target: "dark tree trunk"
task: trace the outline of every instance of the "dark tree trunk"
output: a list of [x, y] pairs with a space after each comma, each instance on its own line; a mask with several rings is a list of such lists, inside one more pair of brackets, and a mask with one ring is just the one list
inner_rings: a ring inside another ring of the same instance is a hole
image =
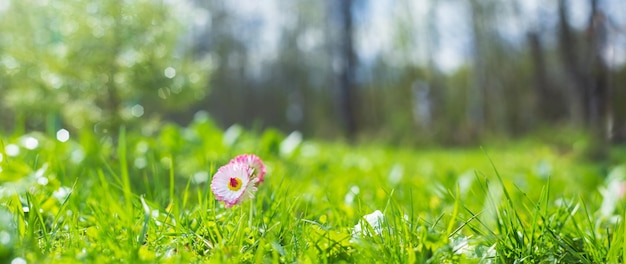
[[470, 4], [474, 51], [473, 59], [474, 67], [474, 79], [469, 92], [467, 104], [467, 119], [470, 126], [469, 133], [474, 137], [481, 134], [486, 125], [486, 116], [485, 103], [490, 84], [487, 77], [487, 54], [485, 53], [486, 39], [484, 18], [484, 14], [481, 9], [480, 1], [472, 0]]
[[598, 9], [598, 0], [591, 0], [591, 11], [588, 29], [590, 60], [589, 67], [590, 81], [586, 91], [588, 124], [593, 135], [596, 146], [595, 154], [599, 156], [605, 156], [608, 148], [608, 115], [610, 107], [609, 97], [608, 72], [608, 67], [602, 57], [602, 52], [605, 47], [607, 34], [606, 27], [606, 18], [601, 10]]
[[353, 29], [352, 12], [353, 0], [344, 0], [340, 2], [340, 21], [341, 25], [340, 38], [340, 47], [341, 65], [338, 74], [339, 104], [342, 120], [344, 127], [346, 136], [350, 139], [354, 138], [357, 128], [355, 110], [355, 85], [354, 74], [356, 63], [353, 40]]
[[549, 76], [547, 71], [545, 58], [541, 41], [537, 32], [529, 32], [527, 36], [533, 63], [536, 100], [537, 107], [536, 110], [540, 112], [535, 115], [544, 119], [540, 121], [549, 122], [556, 121], [563, 117], [564, 112], [562, 98], [561, 94], [557, 91], [551, 88]]
[[590, 17], [586, 34], [586, 42], [577, 42], [567, 20], [567, 7], [564, 0], [559, 0], [559, 10], [560, 31], [559, 40], [563, 62], [573, 84], [575, 96], [579, 99], [569, 103], [577, 103], [581, 105], [584, 123], [591, 136], [591, 147], [588, 152], [592, 158], [605, 158], [608, 152], [608, 129], [609, 99], [608, 68], [602, 57], [602, 52], [606, 43], [606, 27], [605, 16], [598, 8], [598, 0], [590, 0], [591, 8]]
[[566, 1], [564, 0], [559, 0], [558, 5], [559, 27], [559, 48], [563, 65], [570, 80], [569, 85], [570, 89], [564, 92], [567, 98], [570, 118], [578, 123], [588, 124], [588, 109], [586, 106], [587, 102], [585, 99], [586, 88], [588, 83], [586, 74], [581, 67], [581, 60], [579, 44], [572, 29], [571, 28], [567, 16], [568, 11]]
[[611, 118], [611, 130], [610, 132], [611, 142], [615, 144], [622, 144], [626, 143], [626, 104], [623, 100], [618, 98], [626, 98], [626, 94], [622, 87], [619, 91], [614, 91], [614, 94], [612, 95], [613, 103], [613, 110]]

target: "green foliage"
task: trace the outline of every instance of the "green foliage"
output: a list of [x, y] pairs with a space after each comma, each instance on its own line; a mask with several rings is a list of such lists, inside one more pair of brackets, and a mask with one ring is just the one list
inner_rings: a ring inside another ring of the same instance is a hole
[[25, 121], [29, 126], [43, 128], [50, 121], [54, 127], [61, 125], [71, 128], [91, 128], [94, 124], [102, 122], [97, 129], [104, 130], [116, 129], [117, 125], [134, 120], [146, 113], [160, 113], [185, 106], [205, 96], [206, 80], [209, 73], [209, 63], [191, 57], [190, 51], [179, 42], [188, 29], [182, 25], [183, 11], [160, 1], [141, 0], [135, 1], [29, 1], [8, 0], [7, 7], [0, 15], [0, 31], [4, 32], [0, 43], [0, 96], [5, 118], [17, 114], [18, 127]]
[[[0, 258], [9, 261], [19, 257], [31, 262], [250, 262], [445, 263], [544, 262], [619, 262], [623, 259], [624, 231], [621, 206], [607, 218], [600, 213], [601, 195], [596, 189], [601, 180], [596, 165], [578, 162], [575, 155], [562, 155], [560, 148], [528, 143], [486, 150], [489, 156], [479, 150], [414, 150], [365, 145], [359, 147], [310, 141], [299, 141], [272, 130], [259, 135], [245, 131], [235, 125], [223, 133], [205, 114], [199, 114], [187, 128], [169, 124], [160, 127], [154, 137], [146, 137], [133, 130], [123, 130], [115, 148], [112, 142], [86, 132], [65, 142], [37, 133], [3, 139], [0, 194]], [[262, 156], [268, 168], [266, 180], [259, 188], [255, 199], [229, 209], [216, 201], [208, 187], [213, 173], [235, 155], [252, 152]], [[378, 223], [368, 222], [362, 217], [379, 209], [383, 217]], [[354, 230], [358, 223], [362, 231]], [[289, 153], [285, 144], [291, 144]]]

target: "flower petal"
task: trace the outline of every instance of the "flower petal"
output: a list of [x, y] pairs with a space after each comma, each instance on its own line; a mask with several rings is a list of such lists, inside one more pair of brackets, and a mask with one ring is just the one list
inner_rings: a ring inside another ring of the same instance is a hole
[[253, 154], [243, 154], [238, 156], [237, 156], [230, 161], [230, 163], [240, 163], [245, 164], [251, 168], [252, 170], [251, 178], [258, 178], [259, 180], [257, 184], [264, 182], [264, 176], [266, 172], [266, 168], [264, 164], [261, 159], [257, 156]]
[[[211, 189], [217, 200], [224, 201], [227, 207], [231, 207], [241, 202], [243, 197], [249, 196], [248, 192], [250, 191], [249, 185], [254, 185], [254, 182], [251, 184], [250, 177], [250, 169], [247, 165], [239, 163], [230, 163], [218, 169], [211, 182]], [[241, 185], [238, 189], [231, 189], [229, 186], [233, 177], [239, 180]]]

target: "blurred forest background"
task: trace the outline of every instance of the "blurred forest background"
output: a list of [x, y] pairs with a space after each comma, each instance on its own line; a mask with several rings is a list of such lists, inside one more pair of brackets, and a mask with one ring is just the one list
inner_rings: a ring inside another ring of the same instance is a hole
[[276, 128], [287, 133], [298, 129], [304, 136], [330, 139], [377, 140], [393, 144], [426, 144], [467, 145], [495, 136], [509, 138], [547, 130], [561, 133], [561, 128], [587, 133], [599, 150], [626, 140], [626, 2], [619, 0], [347, 0], [340, 1], [276, 0], [257, 1], [191, 0], [128, 0], [124, 1], [42, 0], [2, 0], [0, 4], [0, 117], [4, 133], [21, 133], [27, 130], [55, 131], [64, 127], [76, 135], [86, 131], [104, 134], [114, 133], [121, 124], [149, 135], [165, 120], [185, 125], [198, 113], [207, 113], [224, 129], [236, 123], [252, 129]]

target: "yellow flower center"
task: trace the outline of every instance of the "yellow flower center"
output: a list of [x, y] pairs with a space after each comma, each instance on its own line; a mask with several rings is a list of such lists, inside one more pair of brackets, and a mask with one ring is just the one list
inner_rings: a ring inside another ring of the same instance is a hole
[[232, 191], [238, 191], [242, 186], [242, 181], [238, 178], [230, 178], [229, 185], [228, 183], [228, 188]]

